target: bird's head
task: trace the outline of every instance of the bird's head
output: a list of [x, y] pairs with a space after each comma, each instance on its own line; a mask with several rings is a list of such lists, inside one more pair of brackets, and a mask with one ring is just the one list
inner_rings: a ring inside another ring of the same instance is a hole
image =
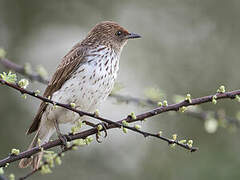
[[121, 50], [122, 48], [126, 43], [128, 39], [140, 38], [141, 36], [137, 34], [133, 33], [129, 33], [126, 29], [117, 24], [117, 23], [109, 21], [106, 21], [99, 23], [89, 32], [87, 37], [84, 41], [84, 44], [93, 45], [104, 45], [109, 46], [115, 49], [116, 50]]

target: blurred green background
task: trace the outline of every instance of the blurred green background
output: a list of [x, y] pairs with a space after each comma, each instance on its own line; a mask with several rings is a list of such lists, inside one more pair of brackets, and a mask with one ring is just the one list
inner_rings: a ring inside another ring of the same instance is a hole
[[[236, 0], [152, 0], [147, 1], [141, 0], [102, 1], [58, 0], [47, 1], [21, 0], [0, 0], [0, 46], [6, 49], [8, 58], [19, 64], [30, 63], [35, 67], [40, 64], [46, 67], [50, 75], [54, 72], [57, 65], [61, 59], [75, 43], [82, 40], [90, 29], [97, 23], [104, 20], [114, 20], [132, 32], [141, 34], [143, 38], [139, 40], [130, 41], [124, 49], [121, 58], [118, 80], [125, 88], [118, 93], [142, 97], [146, 88], [155, 87], [167, 92], [169, 103], [173, 94], [185, 94], [190, 92], [194, 98], [215, 93], [217, 88], [223, 83], [230, 90], [239, 88], [240, 46], [240, 1]], [[190, 153], [178, 147], [173, 149], [160, 140], [151, 138], [145, 139], [140, 135], [133, 133], [123, 134], [121, 130], [111, 130], [108, 136], [101, 144], [95, 143], [73, 152], [67, 153], [63, 160], [63, 164], [54, 168], [52, 174], [43, 176], [38, 173], [29, 179], [107, 179], [154, 179], [184, 180], [189, 179], [216, 179], [220, 180], [240, 178], [239, 133], [239, 128], [234, 133], [227, 128], [220, 128], [213, 135], [206, 132], [203, 121], [181, 114], [173, 115], [164, 113], [142, 124], [144, 130], [155, 132], [162, 130], [164, 135], [169, 137], [176, 132], [180, 138], [189, 138], [194, 140], [194, 144], [200, 148], [197, 153]], [[6, 157], [12, 148], [26, 149], [32, 138], [24, 135], [29, 126], [38, 107], [39, 101], [29, 97], [25, 100], [15, 91], [6, 87], [0, 87], [0, 158]], [[137, 114], [150, 109], [152, 107], [139, 107], [129, 104], [119, 104], [114, 100], [109, 98], [100, 109], [103, 116], [117, 121], [133, 111]], [[227, 115], [234, 117], [239, 109], [239, 105], [236, 101], [226, 100], [217, 102], [217, 105], [209, 104], [201, 105], [201, 109], [210, 110], [225, 109]], [[18, 177], [26, 174], [30, 169], [17, 169], [17, 163], [13, 163], [5, 170], [6, 174], [13, 173]], [[31, 83], [29, 89], [38, 89], [42, 92], [45, 86], [39, 83]], [[8, 71], [6, 70], [0, 65], [0, 71]]]

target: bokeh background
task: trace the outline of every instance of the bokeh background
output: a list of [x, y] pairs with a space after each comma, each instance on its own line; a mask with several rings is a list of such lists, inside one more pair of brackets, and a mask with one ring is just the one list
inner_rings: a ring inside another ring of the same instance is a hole
[[[170, 103], [173, 95], [191, 93], [193, 97], [197, 97], [215, 93], [217, 88], [223, 83], [228, 90], [239, 89], [240, 45], [240, 1], [236, 0], [165, 0], [123, 0], [119, 1], [97, 0], [88, 1], [72, 0], [65, 1], [61, 0], [43, 1], [25, 0], [0, 0], [0, 46], [6, 50], [8, 58], [19, 64], [31, 63], [34, 68], [40, 64], [44, 66], [51, 76], [61, 59], [75, 43], [82, 40], [90, 29], [97, 23], [104, 20], [114, 20], [132, 32], [141, 34], [143, 38], [139, 40], [133, 40], [124, 48], [121, 59], [118, 80], [125, 87], [119, 93], [142, 98], [146, 89], [150, 87], [158, 88], [165, 92], [165, 97]], [[228, 128], [218, 128], [216, 132], [212, 134], [207, 133], [203, 121], [179, 113], [173, 114], [166, 113], [153, 118], [142, 124], [144, 130], [155, 132], [162, 130], [164, 135], [170, 137], [174, 133], [178, 134], [180, 138], [194, 139], [194, 144], [200, 148], [197, 153], [190, 153], [178, 147], [172, 149], [167, 144], [156, 139], [145, 139], [140, 135], [130, 132], [126, 135], [117, 129], [110, 131], [108, 137], [100, 144], [94, 143], [77, 151], [67, 153], [63, 159], [63, 164], [54, 168], [52, 174], [43, 176], [38, 173], [29, 179], [91, 179], [143, 179], [167, 179], [172, 180], [199, 179], [216, 179], [220, 180], [240, 178], [239, 129], [233, 131]], [[25, 100], [15, 91], [6, 87], [0, 87], [0, 158], [7, 156], [12, 148], [26, 149], [32, 137], [26, 137], [25, 133], [37, 110], [40, 101], [29, 97]], [[131, 112], [140, 113], [150, 109], [152, 107], [139, 107], [129, 104], [120, 104], [109, 98], [100, 109], [103, 116], [116, 120], [121, 119]], [[238, 101], [224, 100], [214, 105], [210, 103], [200, 106], [204, 110], [215, 111], [219, 109], [224, 109], [227, 115], [235, 117], [239, 109]], [[17, 163], [13, 163], [5, 170], [6, 174], [13, 173], [18, 177], [28, 173], [29, 169], [17, 169]], [[36, 82], [30, 84], [29, 89], [38, 89], [42, 92], [45, 86]], [[6, 71], [0, 64], [0, 71]]]

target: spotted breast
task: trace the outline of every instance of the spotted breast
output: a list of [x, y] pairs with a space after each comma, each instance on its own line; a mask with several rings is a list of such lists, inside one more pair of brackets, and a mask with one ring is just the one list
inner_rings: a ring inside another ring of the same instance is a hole
[[[101, 102], [106, 99], [111, 92], [115, 82], [119, 68], [119, 54], [115, 53], [114, 50], [106, 46], [102, 46], [93, 49], [89, 49], [84, 58], [87, 60], [74, 72], [69, 80], [65, 82], [61, 88], [53, 94], [52, 99], [57, 102], [66, 103], [64, 104], [75, 103], [77, 108], [89, 112], [94, 111]], [[49, 106], [46, 112], [47, 114], [47, 119], [57, 118], [59, 123], [63, 123], [74, 122], [79, 117], [77, 114], [59, 107], [60, 108], [54, 108], [53, 106]]]

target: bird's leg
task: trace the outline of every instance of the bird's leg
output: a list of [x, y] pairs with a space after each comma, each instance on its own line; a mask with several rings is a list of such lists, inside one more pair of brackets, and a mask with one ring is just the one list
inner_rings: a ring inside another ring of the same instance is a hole
[[[100, 140], [100, 131], [103, 130], [105, 134], [104, 133], [104, 138], [108, 137], [107, 136], [107, 128], [108, 124], [107, 124], [104, 122], [103, 122], [96, 124], [92, 123], [88, 121], [84, 120], [83, 122], [87, 123], [85, 124], [87, 125], [98, 129], [98, 133], [96, 133], [96, 141], [99, 143], [103, 142]], [[99, 129], [99, 125], [101, 125], [102, 129]]]
[[58, 119], [54, 119], [54, 124], [58, 137], [61, 141], [63, 145], [61, 146], [63, 150], [64, 149], [67, 148], [67, 140], [65, 136], [60, 132], [59, 124], [57, 120]]
[[96, 123], [97, 130], [98, 128], [98, 133], [96, 133], [96, 139], [98, 143], [99, 143], [103, 142], [100, 140], [101, 133], [100, 133], [103, 129], [104, 133], [104, 138], [108, 137], [107, 136], [107, 128], [108, 124], [104, 122], [102, 122], [97, 124]]

